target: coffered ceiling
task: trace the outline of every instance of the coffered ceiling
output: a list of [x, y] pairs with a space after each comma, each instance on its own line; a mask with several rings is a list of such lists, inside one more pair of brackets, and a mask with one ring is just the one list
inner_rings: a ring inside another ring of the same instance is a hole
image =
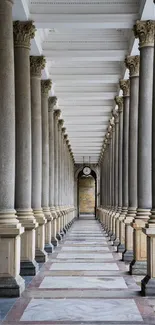
[[115, 107], [114, 98], [119, 92], [118, 83], [120, 78], [124, 77], [125, 73], [124, 60], [126, 54], [138, 54], [138, 49], [137, 42], [134, 41], [132, 29], [133, 25], [137, 19], [154, 19], [153, 6], [153, 0], [53, 0], [40, 0], [36, 1], [24, 0], [15, 0], [13, 12], [13, 19], [28, 20], [33, 20], [37, 29], [36, 38], [32, 41], [31, 54], [36, 55], [44, 54], [47, 61], [45, 71], [44, 69], [42, 78], [51, 78], [53, 82], [52, 95], [58, 96], [58, 105], [61, 110], [67, 132], [76, 163], [82, 162], [84, 157], [85, 162], [90, 161], [97, 164], [100, 154], [104, 137], [111, 114], [111, 110]]

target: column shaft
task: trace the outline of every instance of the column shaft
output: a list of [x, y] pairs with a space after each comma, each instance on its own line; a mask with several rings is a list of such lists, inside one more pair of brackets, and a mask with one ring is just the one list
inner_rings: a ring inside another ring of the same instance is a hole
[[33, 213], [31, 202], [32, 165], [32, 143], [31, 120], [31, 103], [30, 80], [30, 61], [29, 57], [30, 51], [30, 41], [34, 36], [35, 28], [32, 22], [22, 22], [16, 21], [13, 26], [14, 38], [15, 73], [15, 101], [16, 123], [16, 155], [15, 178], [15, 206], [17, 211], [17, 215], [19, 220], [25, 228], [25, 231], [21, 238], [21, 275], [30, 274], [35, 274], [35, 233], [35, 229], [37, 225]]
[[0, 2], [0, 60], [0, 77], [1, 83], [0, 106], [0, 178], [1, 182], [0, 193], [0, 254], [1, 258], [0, 269], [0, 297], [19, 296], [24, 288], [24, 280], [19, 276], [20, 268], [20, 244], [21, 246], [20, 236], [24, 231], [16, 217], [14, 207], [15, 174], [15, 115], [14, 72], [13, 34], [12, 19], [12, 7], [13, 1], [4, 0]]
[[146, 274], [146, 269], [147, 265], [146, 260], [146, 235], [142, 233], [142, 228], [144, 227], [150, 216], [150, 212], [152, 207], [152, 177], [151, 173], [152, 165], [152, 103], [153, 75], [154, 35], [154, 22], [148, 21], [137, 21], [136, 25], [134, 26], [135, 36], [139, 37], [140, 43], [140, 63], [139, 86], [139, 98], [138, 121], [138, 204], [137, 215], [136, 215], [133, 223], [134, 231], [134, 259], [130, 266], [130, 272], [133, 274]]

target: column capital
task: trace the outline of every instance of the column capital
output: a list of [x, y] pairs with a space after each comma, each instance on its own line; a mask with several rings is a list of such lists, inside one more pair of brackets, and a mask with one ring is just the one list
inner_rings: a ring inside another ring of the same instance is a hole
[[64, 122], [64, 120], [63, 119], [59, 119], [58, 121], [59, 129], [61, 130], [63, 126]]
[[66, 134], [65, 133], [64, 138], [67, 143], [68, 134]]
[[48, 95], [49, 90], [50, 90], [52, 85], [52, 81], [49, 79], [45, 79], [47, 80], [41, 80], [41, 90], [42, 94], [44, 94]]
[[57, 102], [57, 97], [56, 96], [52, 96], [48, 98], [48, 100], [49, 112], [53, 111], [53, 109]]
[[61, 114], [61, 110], [58, 109], [54, 111], [54, 116], [58, 119], [59, 118]]
[[46, 60], [44, 56], [30, 56], [30, 68], [31, 74], [32, 76], [36, 76], [41, 78], [41, 71], [45, 68], [46, 62]]
[[120, 79], [119, 83], [120, 87], [123, 91], [123, 97], [129, 97], [130, 95], [130, 80], [129, 79], [125, 80], [124, 79]]
[[118, 109], [117, 111], [115, 107], [112, 111], [112, 116], [114, 117], [114, 121], [115, 125], [117, 123], [119, 123], [119, 118]]
[[130, 73], [130, 77], [134, 77], [139, 76], [140, 59], [140, 58], [141, 57], [137, 55], [135, 56], [126, 56], [125, 60], [125, 64]]
[[64, 127], [63, 126], [62, 131], [65, 135], [66, 131], [66, 128]]
[[13, 24], [13, 28], [14, 42], [14, 46], [17, 47], [24, 47], [30, 49], [30, 41], [35, 37], [35, 33], [36, 29], [33, 23], [33, 21], [25, 21], [27, 22], [19, 21], [15, 21]]
[[118, 111], [120, 114], [123, 110], [123, 97], [121, 96], [115, 96], [115, 101], [117, 106], [118, 104]]
[[133, 28], [134, 33], [135, 37], [135, 38], [139, 38], [139, 46], [140, 48], [145, 47], [152, 46], [154, 45], [154, 41], [155, 25], [155, 21], [151, 20], [143, 21], [137, 20], [137, 21]]

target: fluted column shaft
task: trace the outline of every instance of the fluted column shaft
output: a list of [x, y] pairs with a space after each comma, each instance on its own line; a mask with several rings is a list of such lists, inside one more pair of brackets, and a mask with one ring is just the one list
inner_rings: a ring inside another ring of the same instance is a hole
[[42, 121], [42, 206], [45, 217], [47, 222], [46, 221], [45, 230], [45, 239], [44, 236], [44, 230], [43, 232], [44, 225], [40, 227], [40, 231], [42, 230], [42, 241], [45, 247], [45, 251], [49, 253], [53, 252], [52, 251], [51, 239], [52, 233], [52, 228], [51, 230], [52, 222], [52, 216], [49, 205], [49, 130], [48, 109], [48, 95], [52, 85], [51, 80], [41, 80], [41, 99]]
[[15, 96], [16, 130], [16, 148], [15, 185], [15, 206], [17, 211], [17, 215], [19, 220], [25, 228], [25, 231], [21, 238], [21, 275], [30, 274], [35, 274], [35, 229], [37, 225], [33, 213], [31, 201], [32, 195], [31, 189], [32, 176], [32, 145], [31, 118], [31, 103], [30, 80], [30, 61], [29, 57], [30, 51], [30, 41], [34, 36], [35, 28], [32, 22], [21, 22], [17, 21], [13, 23], [14, 45], [15, 73]]
[[[45, 219], [41, 205], [42, 181], [42, 129], [41, 120], [42, 122], [41, 113], [41, 71], [45, 65], [45, 61], [44, 57], [30, 56], [31, 84], [31, 115], [32, 137], [32, 206], [34, 215], [39, 226], [40, 224], [45, 223]], [[37, 228], [36, 233], [36, 241], [37, 243], [38, 230]]]
[[147, 237], [147, 274], [145, 278], [142, 281], [141, 285], [142, 293], [147, 296], [155, 296], [155, 131], [154, 127], [155, 123], [155, 33], [154, 36], [154, 64], [153, 91], [153, 102], [152, 123], [152, 211], [149, 222], [143, 230], [144, 233]]
[[138, 21], [134, 27], [135, 37], [139, 38], [140, 58], [139, 90], [139, 98], [138, 121], [138, 204], [137, 215], [136, 215], [133, 223], [134, 231], [134, 259], [130, 266], [130, 272], [133, 274], [146, 274], [147, 263], [146, 262], [146, 235], [142, 231], [142, 227], [144, 227], [150, 216], [150, 212], [152, 207], [152, 176], [151, 172], [152, 168], [152, 116], [153, 72], [154, 38], [154, 22], [150, 21]]
[[57, 215], [57, 239], [59, 240], [61, 239], [60, 232], [60, 218], [59, 201], [59, 164], [59, 139], [58, 124], [58, 120], [60, 116], [61, 112], [60, 110], [56, 110], [54, 113], [54, 167], [55, 171], [54, 176], [55, 189], [54, 196], [54, 203]]
[[0, 242], [1, 252], [0, 275], [0, 296], [19, 296], [21, 291], [24, 289], [24, 280], [19, 276], [20, 268], [20, 236], [24, 231], [16, 217], [14, 207], [15, 174], [15, 114], [14, 71], [13, 35], [12, 16], [12, 7], [13, 1], [4, 0], [0, 2], [0, 77], [1, 83], [0, 106], [0, 178], [1, 182], [0, 193]]
[[123, 97], [117, 97], [119, 96], [115, 97], [116, 103], [118, 105], [119, 121], [119, 144], [118, 163], [118, 210], [119, 214], [120, 214], [117, 222], [119, 223], [117, 225], [119, 229], [119, 244], [117, 247], [117, 251], [119, 252], [123, 252], [125, 248], [124, 241], [124, 233], [123, 220], [124, 216], [121, 214], [122, 210], [123, 200]]
[[113, 232], [115, 235], [114, 245], [116, 246], [118, 245], [120, 241], [119, 240], [119, 218], [120, 214], [118, 210], [118, 193], [119, 189], [118, 174], [118, 166], [119, 148], [119, 114], [118, 109], [116, 109], [113, 111], [113, 115], [115, 120], [115, 160], [114, 158], [115, 166], [115, 176], [114, 174], [115, 180], [115, 214], [113, 220]]
[[51, 243], [55, 246], [57, 246], [58, 242], [56, 236], [57, 229], [56, 228], [56, 220], [57, 216], [54, 205], [54, 196], [55, 188], [54, 177], [55, 172], [54, 167], [54, 158], [55, 160], [54, 151], [54, 106], [55, 106], [57, 102], [57, 99], [54, 95], [53, 97], [49, 97], [48, 103], [49, 117], [49, 204], [51, 213], [53, 218], [52, 225], [52, 234]]
[[130, 111], [129, 118], [129, 169], [128, 167], [129, 173], [129, 206], [127, 214], [124, 221], [125, 223], [125, 251], [123, 254], [123, 260], [126, 261], [131, 262], [133, 258], [133, 228], [130, 226], [133, 220], [136, 215], [137, 209], [137, 159], [138, 137], [138, 106], [139, 84], [139, 56], [128, 56], [125, 61], [130, 73], [130, 103], [129, 107]]

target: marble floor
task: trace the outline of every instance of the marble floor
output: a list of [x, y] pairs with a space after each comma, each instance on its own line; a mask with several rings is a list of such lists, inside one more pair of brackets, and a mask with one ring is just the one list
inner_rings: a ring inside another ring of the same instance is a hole
[[[155, 313], [147, 297], [141, 297], [140, 292], [140, 288], [136, 283], [135, 278], [129, 275], [127, 267], [121, 259], [121, 254], [117, 253], [115, 248], [103, 230], [100, 224], [94, 219], [82, 217], [76, 221], [52, 254], [49, 254], [49, 259], [41, 268], [39, 272], [31, 281], [19, 299], [14, 299], [12, 310], [10, 303], [9, 311], [4, 318], [5, 312], [0, 310], [2, 320], [1, 324], [10, 325], [79, 325], [132, 325], [151, 325], [155, 324]], [[0, 309], [2, 306], [0, 298]], [[2, 302], [5, 303], [5, 298]], [[9, 299], [6, 299], [7, 304]]]

